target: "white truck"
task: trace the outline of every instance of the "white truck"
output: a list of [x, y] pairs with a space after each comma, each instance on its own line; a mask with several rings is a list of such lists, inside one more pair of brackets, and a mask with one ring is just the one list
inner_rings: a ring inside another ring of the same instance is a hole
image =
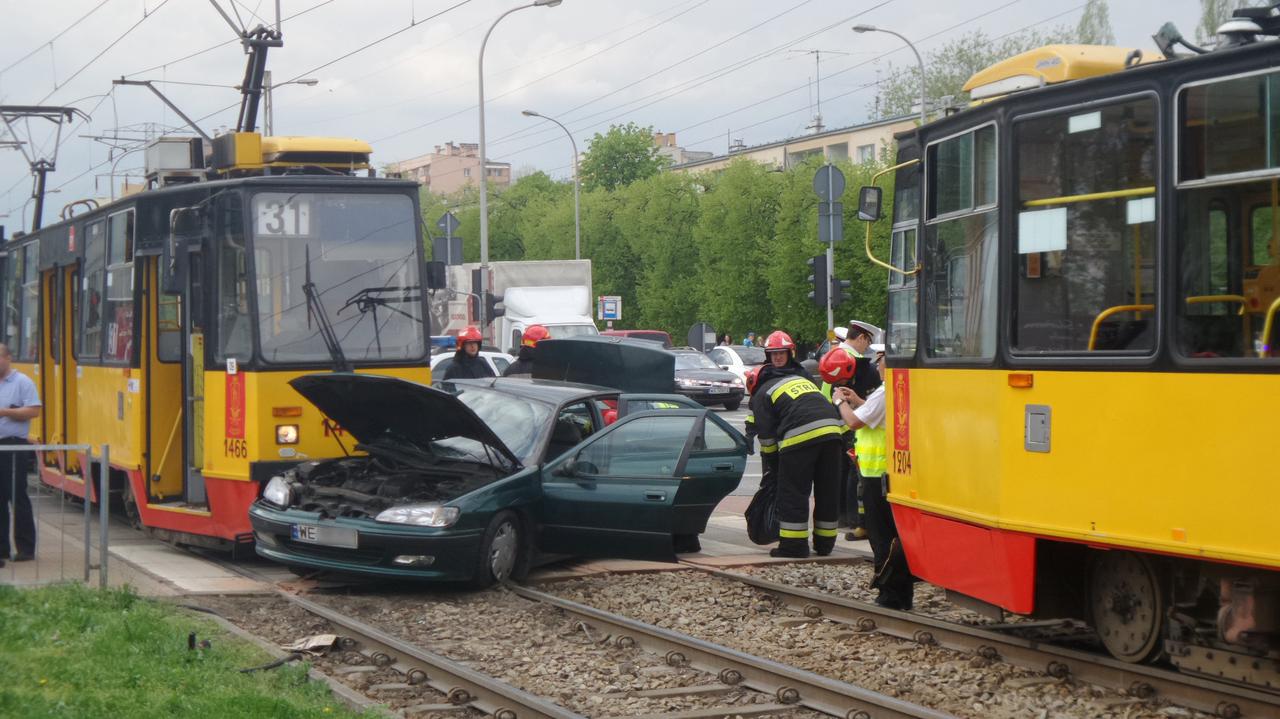
[[[517, 354], [523, 330], [534, 323], [546, 326], [554, 338], [598, 333], [592, 314], [591, 265], [589, 260], [561, 261], [519, 261], [491, 262], [489, 266], [489, 285], [495, 297], [501, 298], [501, 314], [482, 328], [487, 343], [511, 354]], [[448, 290], [436, 293], [432, 303], [434, 319], [431, 333], [455, 335], [469, 324], [475, 324], [472, 298], [474, 273], [479, 270], [478, 262], [448, 267]]]

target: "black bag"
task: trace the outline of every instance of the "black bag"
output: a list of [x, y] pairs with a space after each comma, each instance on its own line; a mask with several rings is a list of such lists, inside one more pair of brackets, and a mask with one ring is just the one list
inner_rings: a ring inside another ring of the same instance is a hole
[[767, 545], [779, 541], [779, 522], [776, 509], [776, 480], [774, 473], [766, 470], [762, 478], [760, 487], [745, 511], [745, 515], [748, 537], [754, 544]]

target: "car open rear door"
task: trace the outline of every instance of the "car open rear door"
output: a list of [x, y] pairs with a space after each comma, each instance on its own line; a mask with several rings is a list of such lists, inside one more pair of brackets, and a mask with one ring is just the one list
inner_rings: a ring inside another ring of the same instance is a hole
[[620, 420], [546, 466], [542, 476], [543, 503], [539, 548], [547, 552], [580, 555], [670, 560], [673, 556], [672, 535], [676, 522], [677, 496], [682, 489], [684, 467], [697, 440], [703, 433], [705, 409], [681, 409], [637, 413]]

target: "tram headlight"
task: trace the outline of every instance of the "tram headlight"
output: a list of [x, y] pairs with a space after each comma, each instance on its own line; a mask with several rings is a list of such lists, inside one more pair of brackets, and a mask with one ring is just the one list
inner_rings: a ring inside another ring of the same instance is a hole
[[456, 522], [460, 514], [460, 510], [455, 507], [448, 507], [435, 502], [429, 503], [404, 505], [387, 509], [378, 514], [374, 520], [381, 522], [406, 524], [430, 527], [447, 527]]
[[277, 475], [272, 477], [264, 489], [262, 495], [262, 499], [271, 504], [282, 508], [286, 508], [292, 503], [293, 497], [293, 490], [283, 476]]
[[290, 425], [276, 425], [276, 443], [280, 445], [290, 445], [297, 444], [299, 440], [299, 425], [288, 424]]

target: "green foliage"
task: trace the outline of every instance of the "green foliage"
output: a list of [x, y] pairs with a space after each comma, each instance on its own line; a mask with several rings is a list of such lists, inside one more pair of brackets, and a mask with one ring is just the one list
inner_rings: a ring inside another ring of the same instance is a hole
[[1106, 0], [1088, 0], [1077, 26], [1075, 41], [1083, 44], [1106, 45], [1115, 45], [1115, 38], [1109, 18], [1109, 10]]
[[698, 319], [698, 289], [696, 285], [698, 249], [692, 238], [699, 216], [699, 199], [693, 178], [683, 173], [662, 173], [629, 185], [619, 192], [620, 202], [615, 218], [620, 236], [638, 261], [639, 273], [635, 284], [636, 300], [633, 318], [640, 326], [679, 329], [679, 336]]
[[[40, 589], [22, 590], [0, 586], [0, 673], [6, 678], [0, 685], [0, 717], [54, 716], [76, 718], [206, 717], [259, 719], [355, 716], [331, 698], [326, 686], [308, 681], [304, 666], [288, 666], [269, 672], [242, 674], [237, 670], [269, 662], [265, 653], [227, 634], [212, 623], [124, 591], [92, 591], [77, 585], [57, 585]], [[211, 648], [189, 651], [186, 636], [193, 631], [212, 642]]]
[[611, 126], [605, 135], [596, 133], [590, 141], [579, 165], [583, 188], [612, 190], [658, 174], [666, 165], [666, 158], [660, 156], [654, 143], [652, 127], [641, 127], [632, 122], [624, 126]]
[[[1034, 48], [1049, 44], [1077, 42], [1077, 30], [1065, 27], [1057, 27], [1044, 32], [1033, 30], [1010, 36], [991, 38], [980, 29], [946, 44], [939, 49], [925, 54], [923, 59], [926, 70], [926, 92], [930, 105], [930, 115], [934, 113], [934, 104], [947, 97], [954, 103], [962, 104], [968, 102], [968, 95], [961, 89], [973, 74], [999, 61]], [[893, 69], [881, 82], [878, 95], [869, 108], [869, 112], [883, 118], [911, 115], [920, 98], [920, 80], [918, 65], [912, 65]]]

